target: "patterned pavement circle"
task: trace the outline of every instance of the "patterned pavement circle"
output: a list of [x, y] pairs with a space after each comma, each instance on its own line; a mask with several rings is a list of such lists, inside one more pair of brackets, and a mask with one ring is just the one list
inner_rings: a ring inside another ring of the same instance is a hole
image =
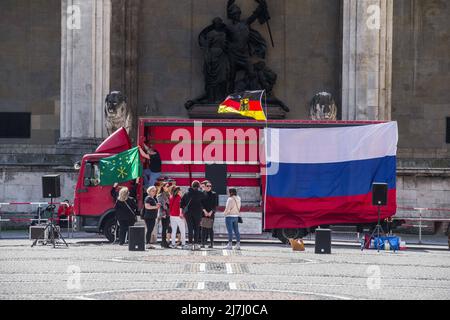
[[[124, 290], [110, 291], [91, 293], [81, 296], [76, 297], [76, 299], [87, 300], [152, 300], [156, 299], [161, 300], [168, 300], [172, 299], [181, 300], [223, 300], [227, 285], [224, 282], [222, 286], [215, 284], [206, 287], [207, 291], [183, 289], [175, 289], [171, 291], [149, 290]], [[321, 294], [310, 292], [302, 292], [275, 290], [238, 290], [227, 296], [227, 300], [257, 300], [261, 301], [268, 300], [346, 300], [350, 299], [349, 297], [326, 294]]]
[[308, 264], [315, 263], [314, 260], [298, 258], [293, 258], [277, 257], [275, 262], [267, 259], [267, 257], [259, 256], [216, 256], [190, 255], [184, 256], [176, 255], [178, 256], [162, 255], [146, 255], [148, 256], [124, 257], [116, 257], [109, 260], [113, 262], [134, 263], [176, 263], [180, 262], [187, 263], [214, 263], [218, 264], [223, 263], [236, 263], [241, 264], [245, 263], [250, 264], [265, 264], [269, 263], [284, 264]]

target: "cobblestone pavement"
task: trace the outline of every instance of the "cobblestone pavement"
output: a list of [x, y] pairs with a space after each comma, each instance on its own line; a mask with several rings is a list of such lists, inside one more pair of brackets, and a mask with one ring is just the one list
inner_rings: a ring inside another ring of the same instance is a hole
[[233, 300], [250, 299], [264, 300], [273, 299], [450, 299], [450, 251], [410, 251], [390, 252], [362, 251], [352, 248], [333, 248], [332, 255], [315, 255], [313, 247], [307, 247], [305, 252], [294, 252], [286, 246], [270, 244], [246, 245], [239, 251], [226, 251], [217, 243], [217, 248], [198, 251], [159, 248], [142, 252], [130, 252], [126, 246], [113, 245], [97, 240], [70, 239], [70, 248], [45, 246], [30, 247], [31, 242], [24, 240], [0, 240], [0, 299], [229, 299]]

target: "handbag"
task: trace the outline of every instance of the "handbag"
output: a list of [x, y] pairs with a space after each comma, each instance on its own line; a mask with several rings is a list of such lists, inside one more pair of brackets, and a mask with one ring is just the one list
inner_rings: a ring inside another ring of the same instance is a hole
[[203, 228], [208, 229], [212, 229], [213, 227], [214, 220], [211, 218], [204, 217], [201, 219], [200, 226]]
[[[239, 216], [238, 219], [238, 223], [243, 223], [243, 220], [241, 216]], [[240, 209], [236, 200], [236, 199], [233, 198], [236, 204], [236, 206], [238, 209], [238, 210], [240, 214]]]

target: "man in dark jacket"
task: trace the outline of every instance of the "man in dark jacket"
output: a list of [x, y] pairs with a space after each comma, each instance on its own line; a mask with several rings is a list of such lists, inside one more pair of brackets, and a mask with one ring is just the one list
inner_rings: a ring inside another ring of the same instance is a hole
[[[204, 247], [208, 237], [210, 238], [211, 243], [209, 248], [213, 248], [214, 234], [213, 224], [214, 222], [215, 214], [218, 203], [218, 197], [216, 193], [212, 189], [212, 185], [209, 180], [202, 183], [205, 197], [202, 202], [203, 208], [203, 219], [210, 219], [213, 221], [209, 221], [211, 224], [211, 228], [202, 226], [202, 247]], [[204, 220], [207, 221], [209, 220]]]
[[199, 250], [198, 244], [200, 239], [199, 235], [200, 229], [200, 224], [203, 212], [202, 200], [204, 199], [204, 193], [198, 189], [200, 189], [200, 181], [193, 181], [187, 193], [183, 195], [180, 206], [185, 212], [186, 210], [185, 216], [188, 227], [188, 232], [189, 242], [192, 246], [192, 250]]

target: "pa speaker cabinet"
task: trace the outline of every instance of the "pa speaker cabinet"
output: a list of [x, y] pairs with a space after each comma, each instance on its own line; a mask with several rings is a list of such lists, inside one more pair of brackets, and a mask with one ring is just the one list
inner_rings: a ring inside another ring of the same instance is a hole
[[42, 184], [43, 198], [58, 198], [61, 196], [60, 187], [60, 175], [45, 175], [47, 176], [42, 176]]
[[315, 234], [315, 253], [318, 254], [331, 254], [331, 230], [329, 229], [316, 229]]
[[48, 239], [48, 230], [45, 225], [43, 226], [30, 226], [30, 230], [29, 234], [30, 236], [30, 240], [44, 240]]
[[145, 227], [143, 226], [133, 226], [129, 227], [129, 251], [145, 251]]
[[372, 186], [372, 205], [377, 206], [385, 206], [387, 205], [387, 201], [388, 187], [387, 183], [373, 183]]

